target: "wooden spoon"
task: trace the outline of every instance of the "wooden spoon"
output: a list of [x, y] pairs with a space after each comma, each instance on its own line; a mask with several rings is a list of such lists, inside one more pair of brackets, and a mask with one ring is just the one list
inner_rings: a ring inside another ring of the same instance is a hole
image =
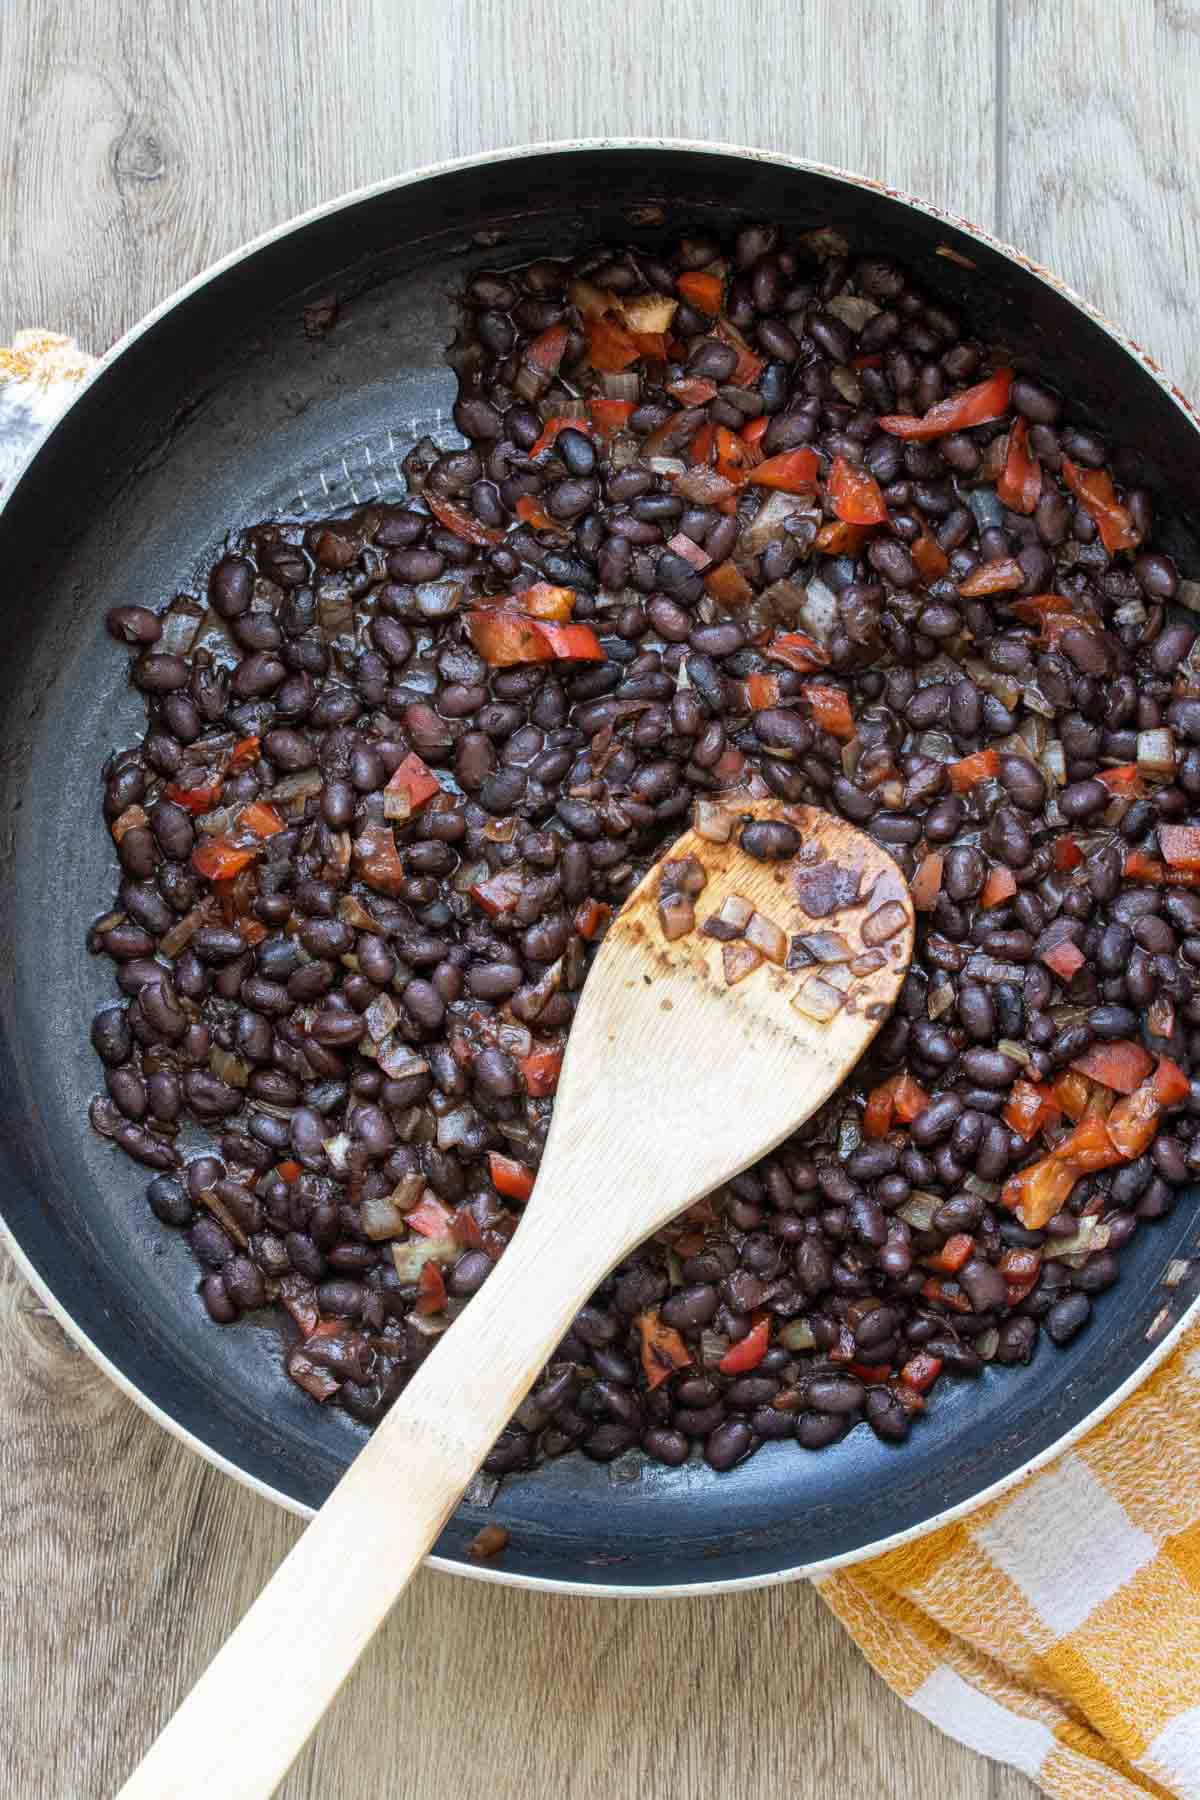
[[[816, 1110], [858, 1061], [895, 1000], [913, 949], [913, 912], [905, 881], [885, 850], [840, 820], [813, 808], [739, 799], [732, 841], [723, 844], [686, 832], [630, 896], [599, 949], [575, 1014], [544, 1157], [518, 1233], [482, 1289], [417, 1372], [311, 1524], [121, 1791], [123, 1800], [258, 1800], [272, 1793], [441, 1530], [464, 1490], [587, 1297], [611, 1268], [675, 1215], [768, 1152]], [[816, 964], [790, 970], [766, 960], [731, 985], [726, 976], [748, 961], [744, 940], [723, 944], [699, 928], [732, 897], [761, 915], [750, 934], [770, 941], [766, 920], [787, 935], [838, 932], [860, 961], [815, 971]], [[689, 856], [701, 864], [708, 883], [695, 899], [696, 929], [670, 942], [664, 935], [659, 896]], [[801, 851], [785, 860], [753, 860], [738, 844], [749, 821], [788, 821], [800, 835]]]

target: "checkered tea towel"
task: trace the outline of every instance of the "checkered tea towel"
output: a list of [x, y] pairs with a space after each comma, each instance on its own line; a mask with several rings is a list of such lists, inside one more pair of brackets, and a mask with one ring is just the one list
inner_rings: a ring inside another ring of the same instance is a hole
[[1166, 1360], [1123, 1405], [1055, 1462], [965, 1519], [891, 1553], [820, 1580], [819, 1590], [878, 1672], [917, 1711], [970, 1748], [1020, 1769], [1056, 1800], [1130, 1800], [1144, 1795], [1200, 1797], [1200, 1323], [1199, 1319], [1187, 1328]]

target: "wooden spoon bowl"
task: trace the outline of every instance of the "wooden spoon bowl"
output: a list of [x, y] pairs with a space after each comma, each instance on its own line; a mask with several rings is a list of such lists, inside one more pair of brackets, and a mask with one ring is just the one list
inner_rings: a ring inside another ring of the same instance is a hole
[[479, 1293], [418, 1370], [305, 1533], [122, 1790], [126, 1800], [259, 1800], [272, 1792], [421, 1560], [578, 1309], [611, 1268], [674, 1216], [772, 1149], [830, 1097], [874, 1037], [899, 992], [912, 952], [915, 921], [907, 885], [887, 852], [848, 824], [814, 808], [741, 798], [699, 802], [699, 828], [685, 833], [634, 890], [600, 946], [575, 1013], [544, 1156], [517, 1235]]

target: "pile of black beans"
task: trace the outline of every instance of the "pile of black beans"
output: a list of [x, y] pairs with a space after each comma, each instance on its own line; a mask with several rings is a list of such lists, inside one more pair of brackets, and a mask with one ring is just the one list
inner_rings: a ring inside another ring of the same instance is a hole
[[[848, 1085], [786, 1144], [618, 1267], [583, 1309], [486, 1465], [499, 1475], [575, 1449], [603, 1462], [633, 1448], [672, 1466], [696, 1453], [725, 1470], [773, 1438], [816, 1450], [865, 1420], [884, 1439], [904, 1439], [916, 1417], [883, 1374], [925, 1352], [953, 1379], [1030, 1359], [1040, 1335], [1066, 1343], [1117, 1276], [1119, 1248], [1200, 1170], [1200, 1081], [1136, 1162], [1079, 1181], [1065, 1211], [1032, 1233], [998, 1202], [1004, 1179], [1039, 1153], [1002, 1120], [1014, 1080], [1049, 1081], [1095, 1041], [1135, 1037], [1191, 1071], [1200, 1056], [1200, 891], [1127, 878], [1130, 852], [1156, 857], [1158, 825], [1191, 819], [1200, 797], [1200, 679], [1172, 560], [1150, 547], [1152, 500], [1051, 386], [1018, 374], [1004, 418], [914, 443], [879, 429], [880, 414], [921, 413], [993, 372], [998, 358], [884, 257], [855, 258], [827, 231], [793, 243], [764, 223], [726, 243], [692, 238], [654, 255], [618, 249], [469, 277], [449, 358], [459, 378], [457, 449], [420, 442], [405, 461], [409, 499], [311, 523], [270, 522], [230, 540], [200, 601], [110, 615], [148, 709], [146, 735], [104, 768], [104, 816], [120, 824], [120, 888], [90, 947], [113, 958], [121, 998], [92, 1027], [108, 1090], [92, 1106], [94, 1127], [153, 1172], [147, 1198], [158, 1220], [185, 1232], [200, 1269], [199, 1299], [217, 1325], [275, 1306], [291, 1374], [319, 1398], [374, 1423], [501, 1255], [520, 1212], [491, 1182], [491, 1153], [536, 1170], [553, 1100], [527, 1088], [525, 1060], [567, 1033], [604, 908], [614, 908], [689, 821], [695, 796], [732, 784], [833, 809], [886, 845], [908, 876], [939, 850], [944, 871], [896, 1011]], [[745, 482], [733, 513], [680, 495], [688, 444], [706, 424], [739, 433], [764, 416], [763, 457], [806, 446], [872, 473], [889, 515], [851, 555], [817, 548], [829, 499], [798, 496], [783, 528], [754, 534], [771, 495]], [[605, 660], [488, 667], [463, 625], [473, 597], [519, 592], [537, 581], [574, 590], [574, 620], [595, 630]], [[721, 273], [729, 332], [680, 303], [659, 359], [597, 377], [572, 282], [613, 297], [676, 295], [681, 272]], [[364, 1229], [363, 1206], [395, 1194], [432, 1197], [454, 1221], [442, 1295]], [[218, 825], [252, 801], [274, 806], [282, 823], [247, 868], [214, 888], [191, 861], [210, 823], [187, 796], [209, 783]], [[437, 775], [442, 795], [392, 830], [403, 873], [380, 892], [350, 847], [382, 821], [385, 784], [412, 751]], [[770, 655], [775, 632], [815, 631], [857, 723], [849, 746], [815, 722], [802, 674]], [[1064, 455], [1085, 472], [1113, 466], [1140, 546], [1113, 556], [1060, 477]], [[866, 1092], [904, 1069], [932, 1096], [918, 1118], [871, 1142], [860, 1129]], [[995, 494], [1005, 441], [1020, 418], [1044, 479], [1033, 514], [1006, 511]], [[642, 1371], [640, 1319], [651, 1312], [681, 1336], [692, 1361], [652, 1387]], [[1176, 765], [1121, 795], [1097, 777], [1137, 759], [1139, 733], [1170, 731]], [[925, 1259], [962, 1232], [975, 1240], [955, 1308], [927, 1298]], [[415, 1067], [391, 1075], [362, 1049], [367, 1012], [386, 996]], [[1045, 639], [1012, 602], [1054, 591], [1102, 625]], [[717, 603], [691, 558], [667, 546], [681, 534], [717, 565], [733, 560], [754, 597], [739, 608]], [[1013, 1308], [996, 1263], [1013, 1246], [1043, 1251], [1037, 1285]], [[981, 562], [1017, 561], [1022, 587], [974, 600], [958, 590]], [[1047, 931], [1076, 943], [1085, 964], [1066, 984], [1039, 959]], [[770, 1345], [751, 1370], [730, 1375], [718, 1366], [765, 1315]], [[518, 878], [516, 903], [492, 916], [468, 891], [504, 870]], [[947, 764], [996, 747], [996, 774], [955, 793]], [[1085, 1212], [1108, 1226], [1104, 1249], [1055, 1261]], [[588, 428], [588, 401], [625, 395], [634, 410], [608, 437]], [[984, 910], [979, 894], [995, 865], [1016, 877], [1012, 898]], [[909, 547], [931, 536], [947, 570], [927, 585]], [[776, 704], [752, 712], [745, 678], [776, 674]], [[564, 324], [567, 341], [549, 372], [530, 346]], [[694, 376], [716, 394], [688, 408], [667, 390]], [[185, 1162], [181, 1133], [198, 1124], [210, 1141]], [[548, 418], [573, 420], [531, 459]], [[1067, 835], [1083, 859], [1064, 870], [1054, 848]], [[908, 1223], [914, 1195], [928, 1197], [925, 1226]]]

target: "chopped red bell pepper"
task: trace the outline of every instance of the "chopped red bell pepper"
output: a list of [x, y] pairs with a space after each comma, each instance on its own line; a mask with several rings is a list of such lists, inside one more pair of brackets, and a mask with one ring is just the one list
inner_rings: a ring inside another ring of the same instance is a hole
[[722, 315], [717, 319], [713, 333], [736, 350], [738, 360], [730, 379], [732, 385], [743, 388], [753, 387], [765, 367], [764, 359], [753, 352], [741, 333]]
[[612, 908], [590, 897], [578, 905], [573, 918], [574, 930], [587, 941], [591, 941], [612, 916]]
[[865, 1386], [878, 1386], [886, 1384], [893, 1372], [891, 1366], [887, 1364], [873, 1365], [853, 1360], [846, 1365], [846, 1372], [854, 1376]]
[[210, 837], [199, 843], [193, 851], [192, 865], [200, 875], [211, 881], [227, 880], [236, 875], [260, 854], [258, 846], [244, 847], [235, 845], [223, 837]]
[[979, 565], [958, 583], [958, 592], [964, 597], [973, 598], [1014, 591], [1024, 584], [1026, 577], [1025, 572], [1014, 557], [1000, 557]]
[[396, 847], [393, 829], [386, 821], [368, 820], [353, 843], [353, 851], [357, 867], [362, 879], [375, 890], [396, 897], [403, 889], [405, 879], [403, 865]]
[[440, 785], [422, 758], [411, 751], [396, 768], [387, 783], [386, 792], [394, 794], [403, 794], [407, 796], [410, 816], [415, 813], [435, 795], [440, 791]]
[[700, 574], [711, 568], [711, 559], [700, 545], [683, 532], [678, 532], [668, 540], [668, 549], [682, 557]]
[[1168, 869], [1165, 863], [1152, 857], [1145, 851], [1135, 850], [1125, 858], [1124, 873], [1127, 878], [1149, 884], [1191, 887], [1200, 885], [1200, 872], [1183, 869]]
[[560, 625], [549, 623], [540, 623], [539, 628], [550, 649], [552, 657], [557, 660], [592, 661], [606, 661], [606, 655], [591, 627], [579, 624]]
[[930, 851], [923, 858], [910, 882], [910, 892], [915, 910], [923, 912], [932, 911], [935, 907], [941, 891], [945, 855], [940, 851]]
[[1071, 1062], [1072, 1069], [1114, 1091], [1126, 1095], [1133, 1093], [1149, 1076], [1153, 1067], [1153, 1059], [1140, 1043], [1130, 1040], [1114, 1040], [1094, 1044]]
[[1157, 832], [1160, 851], [1165, 862], [1173, 869], [1200, 870], [1200, 826], [1160, 825]]
[[1190, 1091], [1190, 1081], [1185, 1072], [1170, 1058], [1161, 1057], [1152, 1080], [1153, 1089], [1160, 1106], [1165, 1108], [1178, 1104], [1189, 1097]]
[[275, 808], [264, 802], [254, 801], [243, 807], [238, 816], [238, 824], [251, 832], [256, 838], [263, 839], [268, 838], [284, 830], [284, 822]]
[[587, 360], [594, 369], [603, 373], [621, 373], [642, 355], [632, 334], [608, 318], [602, 317], [588, 322], [587, 331], [588, 341]]
[[892, 1079], [878, 1085], [869, 1093], [862, 1117], [862, 1129], [865, 1137], [872, 1140], [883, 1139], [891, 1128], [894, 1114], [894, 1085]]
[[219, 778], [193, 788], [185, 788], [174, 782], [168, 783], [165, 790], [166, 797], [196, 817], [213, 810], [219, 800], [224, 785]]
[[972, 1303], [955, 1280], [931, 1277], [923, 1283], [920, 1291], [925, 1299], [942, 1305], [955, 1312], [968, 1313], [973, 1310]]
[[723, 605], [736, 606], [748, 604], [753, 598], [753, 589], [732, 561], [727, 560], [708, 571], [703, 578], [706, 592]]
[[569, 329], [564, 322], [550, 327], [535, 338], [524, 350], [522, 360], [541, 375], [548, 377], [556, 373], [562, 361], [569, 338]]
[[468, 633], [475, 648], [492, 668], [552, 660], [552, 652], [540, 625], [517, 613], [501, 608], [467, 612], [465, 620]]
[[893, 1078], [893, 1102], [896, 1116], [902, 1123], [911, 1123], [929, 1103], [929, 1095], [910, 1073], [904, 1071]]
[[827, 493], [834, 512], [839, 519], [856, 525], [874, 525], [888, 522], [888, 512], [879, 484], [867, 469], [853, 463], [844, 456], [839, 455], [834, 458], [827, 486]]
[[427, 486], [423, 497], [432, 514], [443, 527], [457, 537], [476, 546], [485, 547], [498, 545], [505, 535], [500, 530], [486, 527], [464, 508], [438, 494]]
[[303, 1171], [302, 1166], [299, 1162], [292, 1159], [285, 1159], [276, 1166], [276, 1174], [289, 1185], [296, 1180]]
[[631, 336], [640, 356], [647, 360], [666, 362], [668, 357], [668, 345], [667, 334], [660, 332], [647, 332], [631, 331]]
[[1087, 1113], [1093, 1090], [1092, 1083], [1077, 1071], [1068, 1069], [1057, 1076], [1052, 1086], [1053, 1097], [1060, 1110], [1074, 1123], [1078, 1123]]
[[1040, 960], [1065, 983], [1070, 981], [1083, 965], [1085, 959], [1076, 945], [1068, 939], [1063, 941], [1040, 953]]
[[1003, 505], [1014, 512], [1029, 515], [1035, 511], [1042, 488], [1042, 472], [1040, 463], [1028, 451], [1028, 422], [1023, 416], [1017, 419], [1010, 435], [1005, 467], [997, 484], [997, 496]]
[[441, 1269], [437, 1261], [429, 1260], [422, 1265], [418, 1279], [418, 1297], [415, 1304], [415, 1311], [422, 1316], [429, 1316], [445, 1310], [447, 1293]]
[[923, 582], [927, 585], [945, 576], [949, 569], [949, 558], [933, 536], [928, 531], [924, 531], [908, 548]]
[[733, 745], [726, 748], [713, 766], [712, 772], [720, 787], [730, 787], [739, 782], [743, 775], [746, 764], [746, 756]]
[[815, 541], [815, 548], [823, 554], [855, 557], [859, 555], [870, 537], [870, 528], [853, 525], [843, 520], [831, 520], [820, 526]]
[[1096, 771], [1096, 778], [1115, 795], [1123, 795], [1131, 797], [1140, 797], [1145, 792], [1137, 763], [1133, 762]]
[[567, 623], [571, 621], [576, 595], [574, 589], [556, 586], [546, 582], [536, 582], [529, 587], [505, 599], [525, 615], [544, 623]]
[[717, 1365], [723, 1374], [732, 1375], [746, 1373], [759, 1365], [769, 1348], [770, 1316], [762, 1315], [756, 1320], [747, 1336], [733, 1344]]
[[818, 484], [819, 460], [815, 451], [805, 446], [766, 459], [749, 473], [749, 479], [752, 484], [791, 494], [801, 494], [812, 490]]
[[405, 1215], [407, 1225], [418, 1234], [428, 1238], [439, 1238], [449, 1235], [454, 1215], [428, 1188], [418, 1205]]
[[244, 916], [237, 921], [237, 928], [247, 948], [254, 948], [265, 940], [267, 933], [266, 926], [259, 920]]
[[745, 687], [747, 703], [752, 711], [757, 711], [776, 706], [779, 702], [779, 676], [772, 674], [753, 674], [746, 678]]
[[[753, 459], [750, 452], [740, 436], [723, 425], [716, 425], [715, 430], [716, 458], [715, 469], [728, 480], [740, 485], [747, 480], [749, 467]], [[759, 462], [760, 468], [767, 465]]]
[[490, 917], [494, 918], [514, 908], [524, 889], [523, 879], [517, 871], [506, 868], [471, 886], [468, 890], [469, 897]]
[[601, 396], [592, 396], [588, 402], [588, 409], [597, 434], [606, 441], [627, 427], [629, 419], [636, 408], [635, 403], [618, 401]]
[[801, 695], [808, 702], [815, 724], [841, 741], [848, 741], [855, 736], [855, 723], [848, 697], [842, 689], [831, 684], [808, 682], [801, 687]]
[[717, 389], [715, 383], [703, 378], [682, 376], [667, 384], [666, 390], [682, 406], [688, 408], [703, 406], [716, 397]]
[[653, 1390], [679, 1369], [689, 1366], [694, 1359], [678, 1331], [662, 1322], [656, 1308], [638, 1315], [637, 1322], [641, 1338], [641, 1361], [648, 1386]]
[[996, 749], [988, 748], [971, 754], [948, 765], [948, 772], [952, 790], [957, 793], [967, 792], [983, 780], [996, 777], [999, 765], [999, 758]]
[[943, 1364], [942, 1359], [928, 1352], [919, 1351], [906, 1361], [900, 1371], [900, 1379], [919, 1394], [927, 1393], [933, 1385], [941, 1371]]
[[1016, 1213], [1027, 1230], [1039, 1230], [1064, 1207], [1079, 1176], [1072, 1164], [1051, 1154], [1020, 1171], [1006, 1182], [1001, 1194], [1001, 1203]]
[[535, 1098], [545, 1097], [555, 1091], [563, 1059], [563, 1050], [561, 1045], [542, 1049], [521, 1060], [519, 1064], [529, 1095]]
[[1052, 1154], [1059, 1160], [1070, 1163], [1078, 1173], [1092, 1173], [1111, 1166], [1125, 1158], [1114, 1146], [1106, 1120], [1096, 1114], [1090, 1113], [1077, 1123], [1071, 1133], [1057, 1146]]
[[1002, 368], [990, 377], [957, 395], [937, 403], [921, 418], [905, 415], [886, 415], [876, 421], [881, 429], [905, 439], [921, 441], [972, 428], [1002, 416], [1007, 409], [1013, 374], [1012, 368]]
[[518, 498], [515, 510], [518, 520], [537, 531], [560, 531], [564, 528], [544, 510], [537, 499], [531, 495], [523, 495]]
[[1083, 854], [1075, 838], [1068, 834], [1055, 839], [1052, 849], [1052, 860], [1054, 868], [1060, 872], [1067, 872], [1079, 866], [1083, 860]]
[[994, 865], [990, 871], [980, 896], [980, 904], [982, 908], [987, 909], [1004, 903], [1017, 892], [1017, 882], [1011, 870], [1004, 865]]
[[723, 284], [720, 277], [698, 271], [688, 271], [678, 277], [676, 284], [679, 293], [688, 306], [710, 318], [716, 317], [721, 311], [723, 296]]
[[490, 1178], [498, 1193], [515, 1200], [526, 1201], [532, 1193], [534, 1184], [533, 1170], [518, 1160], [496, 1152], [490, 1152], [488, 1157]]
[[1062, 460], [1062, 471], [1067, 487], [1096, 524], [1104, 548], [1111, 554], [1134, 549], [1141, 541], [1141, 535], [1128, 508], [1117, 501], [1112, 477], [1106, 469], [1081, 469], [1065, 455]]
[[957, 1233], [950, 1236], [938, 1251], [922, 1259], [925, 1266], [942, 1274], [955, 1275], [970, 1258], [974, 1249], [974, 1236], [966, 1233]]
[[1146, 1083], [1117, 1103], [1104, 1122], [1107, 1133], [1120, 1157], [1126, 1160], [1133, 1160], [1142, 1154], [1149, 1146], [1157, 1132], [1160, 1108], [1153, 1081]]
[[568, 428], [572, 428], [586, 435], [590, 430], [588, 421], [573, 417], [553, 416], [545, 421], [542, 432], [527, 453], [530, 460], [537, 460], [552, 448], [560, 431]]
[[1032, 1291], [1038, 1282], [1042, 1261], [1042, 1252], [1036, 1248], [1021, 1248], [1013, 1247], [1002, 1251], [997, 1266], [1005, 1281], [1008, 1291], [1008, 1304], [1014, 1307], [1020, 1304]]
[[229, 773], [240, 773], [260, 758], [260, 739], [258, 735], [251, 735], [238, 741], [234, 746], [229, 765]]
[[1008, 1101], [1002, 1115], [1005, 1122], [1028, 1142], [1042, 1129], [1061, 1118], [1061, 1109], [1049, 1087], [1033, 1083], [1024, 1078], [1018, 1078], [1013, 1084]]
[[780, 662], [795, 672], [807, 674], [819, 671], [827, 667], [830, 661], [830, 655], [823, 646], [803, 631], [777, 635], [767, 647], [766, 654], [769, 659]]
[[696, 433], [692, 440], [688, 453], [690, 463], [694, 466], [707, 465], [711, 462], [716, 442], [714, 428], [710, 423], [705, 423]]
[[757, 459], [761, 460], [760, 443], [771, 423], [771, 416], [765, 413], [750, 421], [741, 432], [741, 438]]

